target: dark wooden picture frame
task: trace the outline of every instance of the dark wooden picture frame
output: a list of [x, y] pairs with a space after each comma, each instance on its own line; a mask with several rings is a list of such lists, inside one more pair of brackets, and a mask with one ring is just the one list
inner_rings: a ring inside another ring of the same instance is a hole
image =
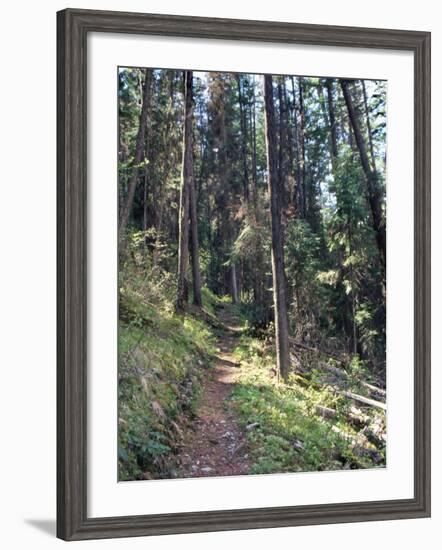
[[[72, 540], [290, 526], [425, 517], [430, 516], [430, 33], [423, 32], [191, 17], [68, 9], [57, 13], [57, 83], [58, 89], [57, 134], [57, 225], [58, 372], [57, 394], [57, 536], [65, 540]], [[87, 518], [87, 216], [87, 146], [86, 110], [87, 96], [87, 35], [91, 32], [106, 32], [333, 46], [412, 51], [414, 56], [414, 117], [415, 121], [414, 150], [414, 220], [415, 230], [414, 253], [414, 332], [415, 336], [414, 375], [415, 392], [414, 415], [414, 497], [409, 499], [336, 504], [295, 506], [97, 518]]]

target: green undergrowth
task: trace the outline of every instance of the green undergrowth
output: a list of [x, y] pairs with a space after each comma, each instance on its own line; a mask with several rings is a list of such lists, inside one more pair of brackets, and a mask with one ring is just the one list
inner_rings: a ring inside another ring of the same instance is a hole
[[[118, 443], [119, 447], [119, 480], [174, 478], [176, 449], [182, 437], [182, 430], [192, 416], [201, 387], [201, 380], [215, 350], [211, 329], [204, 317], [204, 312], [198, 315], [192, 310], [182, 316], [174, 313], [173, 300], [173, 282], [164, 273], [151, 269], [147, 271], [126, 266], [124, 279], [120, 278], [119, 307], [119, 381], [118, 385], [119, 415]], [[215, 308], [216, 298], [205, 288], [204, 296], [209, 308]]]
[[[346, 364], [344, 377], [338, 379], [342, 365], [332, 360], [327, 361], [328, 371], [316, 356], [303, 356], [298, 374], [292, 373], [287, 384], [279, 380], [275, 369], [274, 342], [264, 337], [257, 338], [248, 324], [249, 313], [243, 304], [232, 305], [227, 298], [218, 298], [207, 288], [202, 289], [203, 311], [190, 306], [185, 315], [176, 315], [174, 308], [175, 282], [173, 276], [152, 266], [128, 263], [119, 279], [119, 370], [118, 387], [119, 409], [119, 480], [172, 478], [179, 475], [176, 458], [186, 430], [193, 418], [205, 375], [216, 352], [216, 337], [224, 332], [223, 318], [234, 318], [243, 329], [233, 353], [241, 366], [230, 398], [233, 411], [247, 434], [252, 462], [251, 474], [256, 474], [365, 468], [385, 466], [385, 444], [373, 433], [385, 433], [385, 414], [382, 410], [357, 405], [341, 394], [345, 390], [371, 397], [363, 381], [372, 382], [363, 363], [355, 359]], [[351, 415], [364, 418], [360, 424], [349, 421]], [[225, 315], [217, 316], [221, 307]]]
[[[280, 383], [276, 374], [274, 356], [264, 341], [243, 335], [234, 353], [241, 364], [240, 374], [232, 395], [233, 407], [246, 430], [253, 461], [252, 474], [313, 471], [381, 467], [385, 465], [385, 451], [382, 445], [376, 446], [368, 440], [364, 429], [350, 424], [347, 418], [350, 410], [355, 411], [355, 407], [345, 398], [337, 392], [332, 384], [319, 383], [322, 375], [319, 370], [312, 369], [310, 379], [292, 373], [287, 384]], [[384, 411], [364, 411], [365, 419], [370, 413], [369, 422], [385, 425]], [[333, 418], [324, 418], [322, 406], [335, 412]], [[359, 388], [356, 376], [355, 383], [347, 388], [353, 391]]]

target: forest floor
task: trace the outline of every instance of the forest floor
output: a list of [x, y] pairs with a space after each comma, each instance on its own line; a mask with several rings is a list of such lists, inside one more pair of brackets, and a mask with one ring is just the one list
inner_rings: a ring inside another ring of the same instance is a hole
[[185, 477], [193, 477], [241, 475], [249, 473], [251, 463], [245, 429], [239, 425], [235, 416], [229, 409], [229, 401], [238, 376], [241, 365], [233, 355], [239, 337], [242, 333], [242, 328], [238, 319], [234, 317], [229, 309], [223, 308], [218, 311], [218, 318], [220, 326], [217, 331], [217, 352], [211, 367], [203, 384], [202, 393], [195, 412], [195, 418], [184, 437], [184, 442], [178, 457], [180, 465], [180, 476]]
[[386, 419], [385, 389], [376, 387], [366, 368], [358, 362], [328, 359], [307, 346], [292, 347], [290, 377], [286, 383], [280, 380], [275, 369], [274, 340], [271, 332], [255, 334], [244, 305], [234, 305], [204, 289], [204, 309], [189, 308], [183, 316], [174, 313], [172, 300], [157, 291], [153, 282], [146, 286], [145, 277], [134, 271], [120, 290], [119, 375], [119, 480], [205, 477], [385, 467]]

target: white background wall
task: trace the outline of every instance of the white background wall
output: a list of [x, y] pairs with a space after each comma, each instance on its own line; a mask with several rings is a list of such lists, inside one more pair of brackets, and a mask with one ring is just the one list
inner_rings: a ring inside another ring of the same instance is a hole
[[330, 24], [432, 30], [433, 82], [433, 203], [436, 207], [433, 216], [433, 388], [433, 519], [250, 531], [76, 543], [70, 543], [71, 547], [141, 548], [164, 549], [179, 548], [206, 549], [253, 547], [257, 549], [281, 546], [328, 550], [365, 549], [398, 547], [404, 550], [418, 547], [432, 549], [441, 548], [442, 496], [440, 457], [442, 449], [441, 356], [439, 341], [442, 327], [440, 322], [442, 262], [442, 216], [436, 209], [442, 203], [440, 154], [442, 150], [441, 113], [442, 91], [442, 19], [438, 1], [334, 0], [297, 1], [275, 0], [269, 2], [226, 0], [221, 2], [165, 0], [96, 0], [92, 3], [56, 0], [37, 2], [24, 1], [2, 4], [1, 19], [0, 107], [1, 111], [0, 163], [1, 285], [1, 324], [0, 417], [2, 425], [0, 455], [0, 545], [8, 550], [17, 548], [51, 549], [65, 544], [55, 538], [55, 125], [55, 60], [56, 56], [55, 12], [66, 7], [73, 7]]

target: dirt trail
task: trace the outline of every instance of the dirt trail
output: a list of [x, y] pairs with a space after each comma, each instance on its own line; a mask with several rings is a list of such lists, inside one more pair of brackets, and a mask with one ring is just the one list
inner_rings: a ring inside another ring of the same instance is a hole
[[229, 412], [227, 400], [232, 392], [238, 372], [239, 365], [235, 361], [232, 352], [235, 346], [235, 340], [241, 332], [236, 321], [225, 308], [219, 311], [218, 317], [225, 327], [219, 334], [217, 344], [219, 351], [204, 383], [203, 392], [196, 412], [196, 416], [191, 426], [184, 435], [184, 443], [179, 454], [180, 468], [180, 477], [206, 477], [236, 475], [243, 475], [249, 472], [251, 462], [249, 458], [245, 433], [243, 429], [238, 425], [234, 416]]

